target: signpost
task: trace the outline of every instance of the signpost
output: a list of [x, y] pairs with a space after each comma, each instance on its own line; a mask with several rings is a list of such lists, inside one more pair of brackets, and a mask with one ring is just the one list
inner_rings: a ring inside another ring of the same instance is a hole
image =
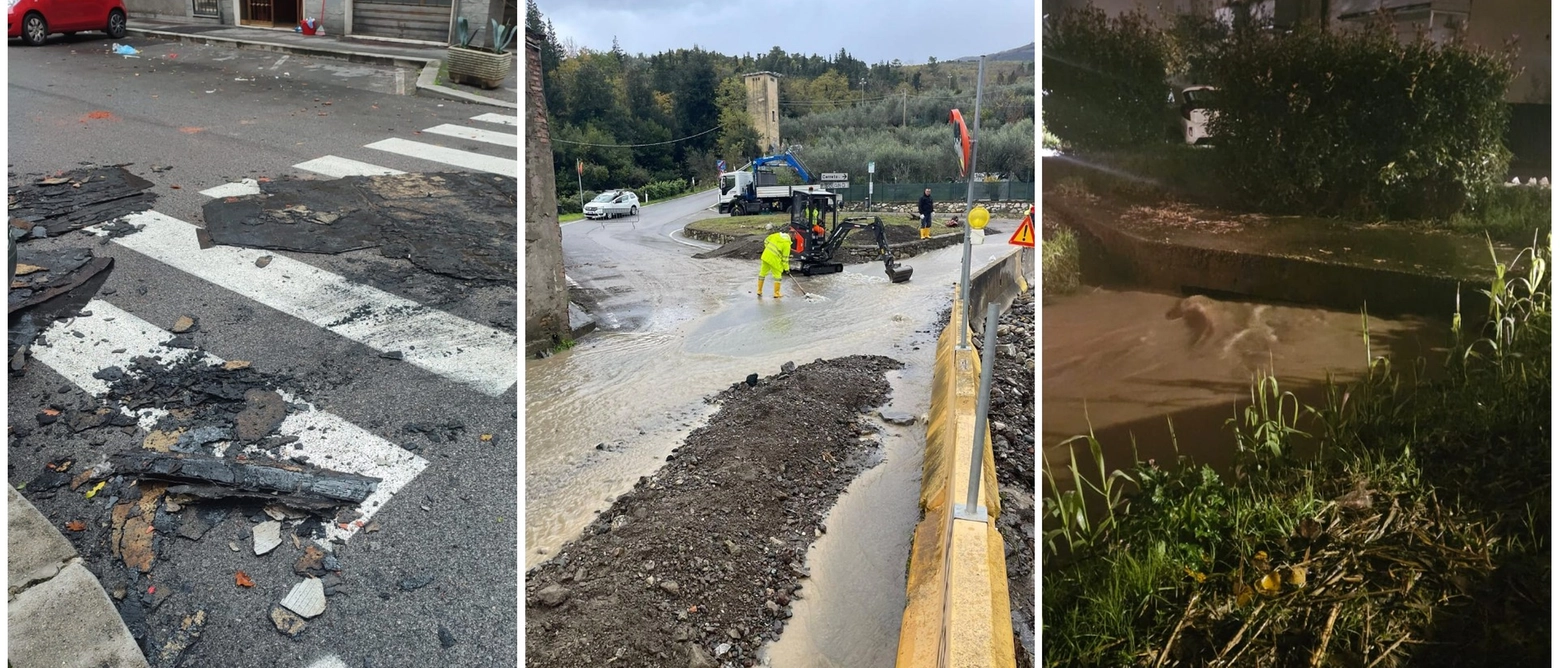
[[872, 207], [872, 202], [873, 188], [872, 177], [875, 172], [875, 161], [869, 161], [868, 165], [869, 185], [866, 201], [866, 211], [870, 212]]
[[578, 189], [582, 210], [582, 214], [583, 216], [585, 202], [583, 197], [584, 193], [582, 184], [583, 164], [583, 160], [579, 159], [577, 162], [577, 182], [579, 190]]
[[848, 173], [824, 173], [820, 175], [823, 188], [832, 191], [838, 191], [848, 189], [850, 185]]
[[[980, 125], [980, 116], [986, 56], [980, 58], [978, 70], [974, 127], [969, 136], [968, 142], [969, 162], [964, 166], [969, 178], [967, 186], [966, 206], [965, 211], [973, 213], [974, 172], [978, 151], [978, 136]], [[967, 323], [960, 329], [959, 350], [968, 350], [968, 312], [971, 253], [971, 227], [966, 224], [961, 275], [960, 302], [964, 311], [961, 321]]]

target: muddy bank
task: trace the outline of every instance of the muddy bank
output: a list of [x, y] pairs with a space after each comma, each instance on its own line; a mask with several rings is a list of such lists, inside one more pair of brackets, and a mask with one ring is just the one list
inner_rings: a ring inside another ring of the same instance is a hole
[[1020, 294], [999, 321], [992, 394], [988, 417], [1002, 505], [997, 528], [1003, 537], [1018, 668], [1033, 667], [1036, 647], [1035, 628], [1034, 581], [1036, 554], [1035, 527], [1035, 343], [1034, 294], [1032, 290]]
[[528, 666], [706, 666], [753, 666], [761, 645], [778, 637], [790, 615], [790, 602], [801, 597], [807, 549], [824, 530], [820, 522], [852, 479], [880, 458], [868, 412], [886, 402], [890, 390], [884, 373], [902, 366], [896, 360], [874, 356], [853, 356], [809, 363], [753, 383], [740, 382], [708, 400], [722, 406], [705, 427], [695, 430], [657, 473], [642, 479], [554, 558], [526, 574], [526, 651]]

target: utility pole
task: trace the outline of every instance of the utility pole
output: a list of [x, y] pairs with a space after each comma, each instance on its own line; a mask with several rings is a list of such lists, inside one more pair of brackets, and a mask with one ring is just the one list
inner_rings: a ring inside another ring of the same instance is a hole
[[866, 87], [867, 81], [865, 77], [860, 80], [861, 86], [861, 96], [862, 94], [861, 102], [864, 107]]
[[905, 91], [902, 91], [902, 120], [901, 127], [905, 127], [907, 123], [906, 122], [907, 117], [906, 114], [906, 103], [907, 95]]

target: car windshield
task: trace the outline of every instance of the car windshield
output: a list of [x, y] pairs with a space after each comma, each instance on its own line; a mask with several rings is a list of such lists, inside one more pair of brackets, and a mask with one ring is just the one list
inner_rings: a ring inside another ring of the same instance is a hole
[[1215, 91], [1211, 89], [1196, 89], [1184, 91], [1184, 95], [1188, 105], [1194, 108], [1207, 108], [1212, 106], [1215, 101]]
[[591, 201], [594, 203], [604, 203], [612, 201], [619, 193], [613, 192], [607, 192], [599, 195]]

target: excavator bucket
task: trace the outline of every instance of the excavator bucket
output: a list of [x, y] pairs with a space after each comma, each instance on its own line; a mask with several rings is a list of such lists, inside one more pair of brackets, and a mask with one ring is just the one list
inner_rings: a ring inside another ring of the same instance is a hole
[[901, 283], [909, 281], [913, 272], [913, 268], [906, 265], [901, 265], [897, 263], [890, 262], [886, 263], [885, 272], [890, 279], [892, 283]]

